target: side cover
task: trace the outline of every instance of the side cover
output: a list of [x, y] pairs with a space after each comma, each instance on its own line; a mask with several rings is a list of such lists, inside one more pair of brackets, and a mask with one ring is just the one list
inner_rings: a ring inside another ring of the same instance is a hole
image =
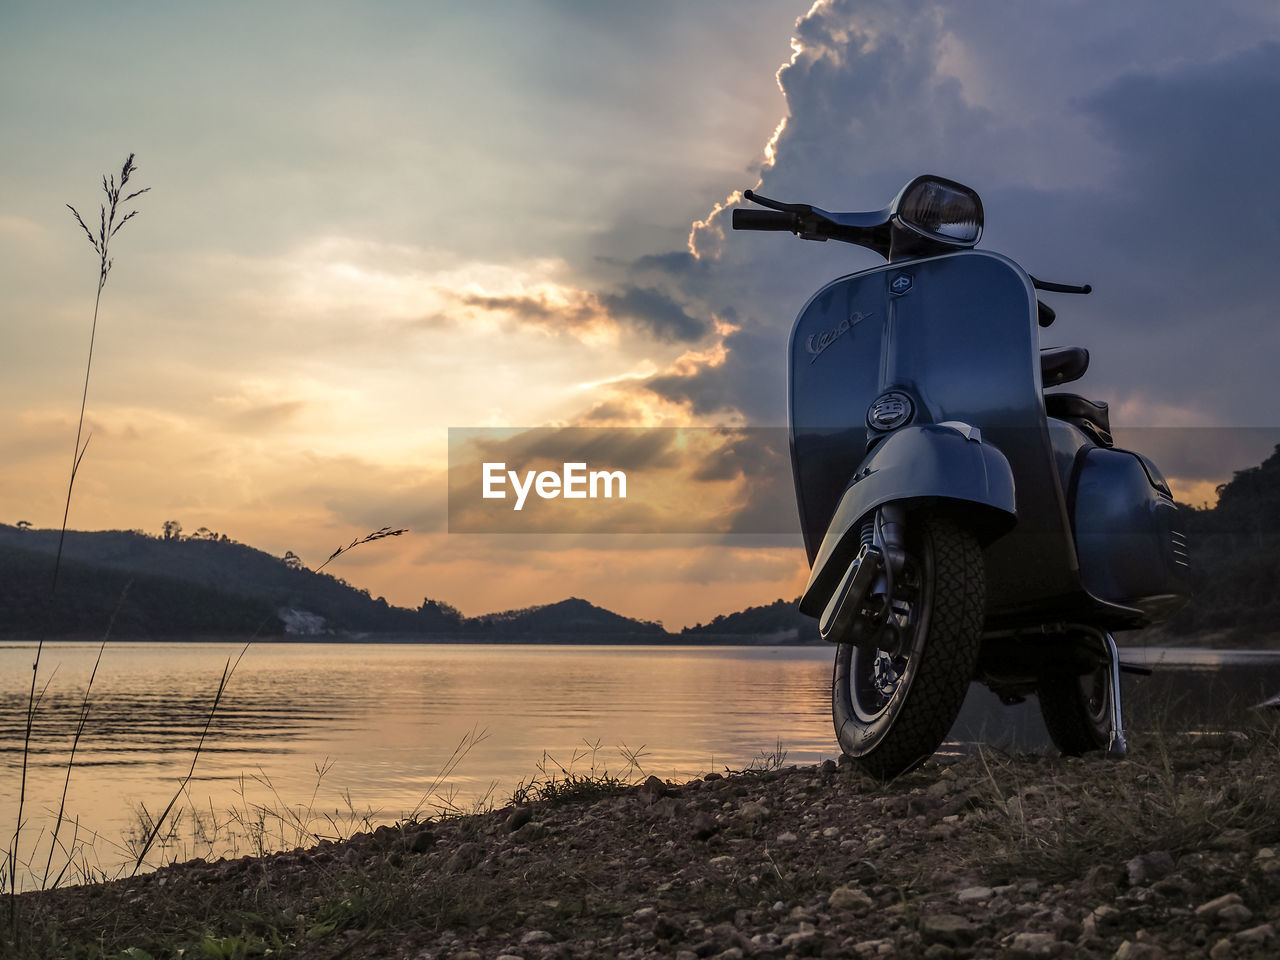
[[1189, 564], [1185, 537], [1179, 529], [1177, 508], [1166, 481], [1151, 462], [1138, 454], [1123, 450], [1093, 447], [1084, 452], [1074, 495], [1074, 519], [1082, 582], [1089, 592], [1100, 599], [1136, 607], [1153, 620], [1166, 616], [1184, 603], [1189, 595]]

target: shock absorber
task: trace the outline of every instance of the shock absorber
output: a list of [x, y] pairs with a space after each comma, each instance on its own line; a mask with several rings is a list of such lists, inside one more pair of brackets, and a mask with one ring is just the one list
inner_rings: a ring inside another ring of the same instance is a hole
[[874, 535], [877, 543], [884, 555], [886, 563], [894, 573], [901, 572], [905, 557], [904, 543], [905, 537], [905, 510], [900, 503], [889, 503], [881, 506], [876, 514]]

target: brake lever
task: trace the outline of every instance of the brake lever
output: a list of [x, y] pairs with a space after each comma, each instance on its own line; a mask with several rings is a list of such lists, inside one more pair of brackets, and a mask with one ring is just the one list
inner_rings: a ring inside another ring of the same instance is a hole
[[1088, 294], [1092, 292], [1091, 284], [1077, 285], [1064, 284], [1040, 280], [1034, 276], [1028, 275], [1035, 289], [1050, 292], [1055, 292], [1073, 294]]
[[782, 212], [797, 214], [810, 214], [814, 212], [812, 206], [808, 204], [787, 203], [762, 196], [750, 189], [746, 189], [743, 193], [744, 199], [758, 204], [767, 208]]

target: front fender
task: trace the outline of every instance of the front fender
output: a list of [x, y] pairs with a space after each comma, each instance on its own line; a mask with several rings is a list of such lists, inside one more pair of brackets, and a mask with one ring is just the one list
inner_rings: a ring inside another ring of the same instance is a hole
[[898, 502], [910, 509], [932, 503], [953, 509], [984, 544], [1001, 536], [1017, 521], [1013, 472], [1001, 450], [981, 440], [978, 430], [961, 423], [910, 425], [891, 434], [873, 450], [845, 489], [815, 558], [799, 607], [807, 615], [818, 617], [860, 547], [861, 526], [870, 513], [886, 503]]

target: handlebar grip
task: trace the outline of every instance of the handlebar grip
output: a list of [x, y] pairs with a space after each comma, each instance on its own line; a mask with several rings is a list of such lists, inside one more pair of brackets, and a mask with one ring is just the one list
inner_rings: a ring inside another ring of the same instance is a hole
[[763, 210], [733, 209], [732, 214], [732, 229], [737, 230], [780, 231], [794, 231], [798, 221], [795, 214], [791, 213]]

